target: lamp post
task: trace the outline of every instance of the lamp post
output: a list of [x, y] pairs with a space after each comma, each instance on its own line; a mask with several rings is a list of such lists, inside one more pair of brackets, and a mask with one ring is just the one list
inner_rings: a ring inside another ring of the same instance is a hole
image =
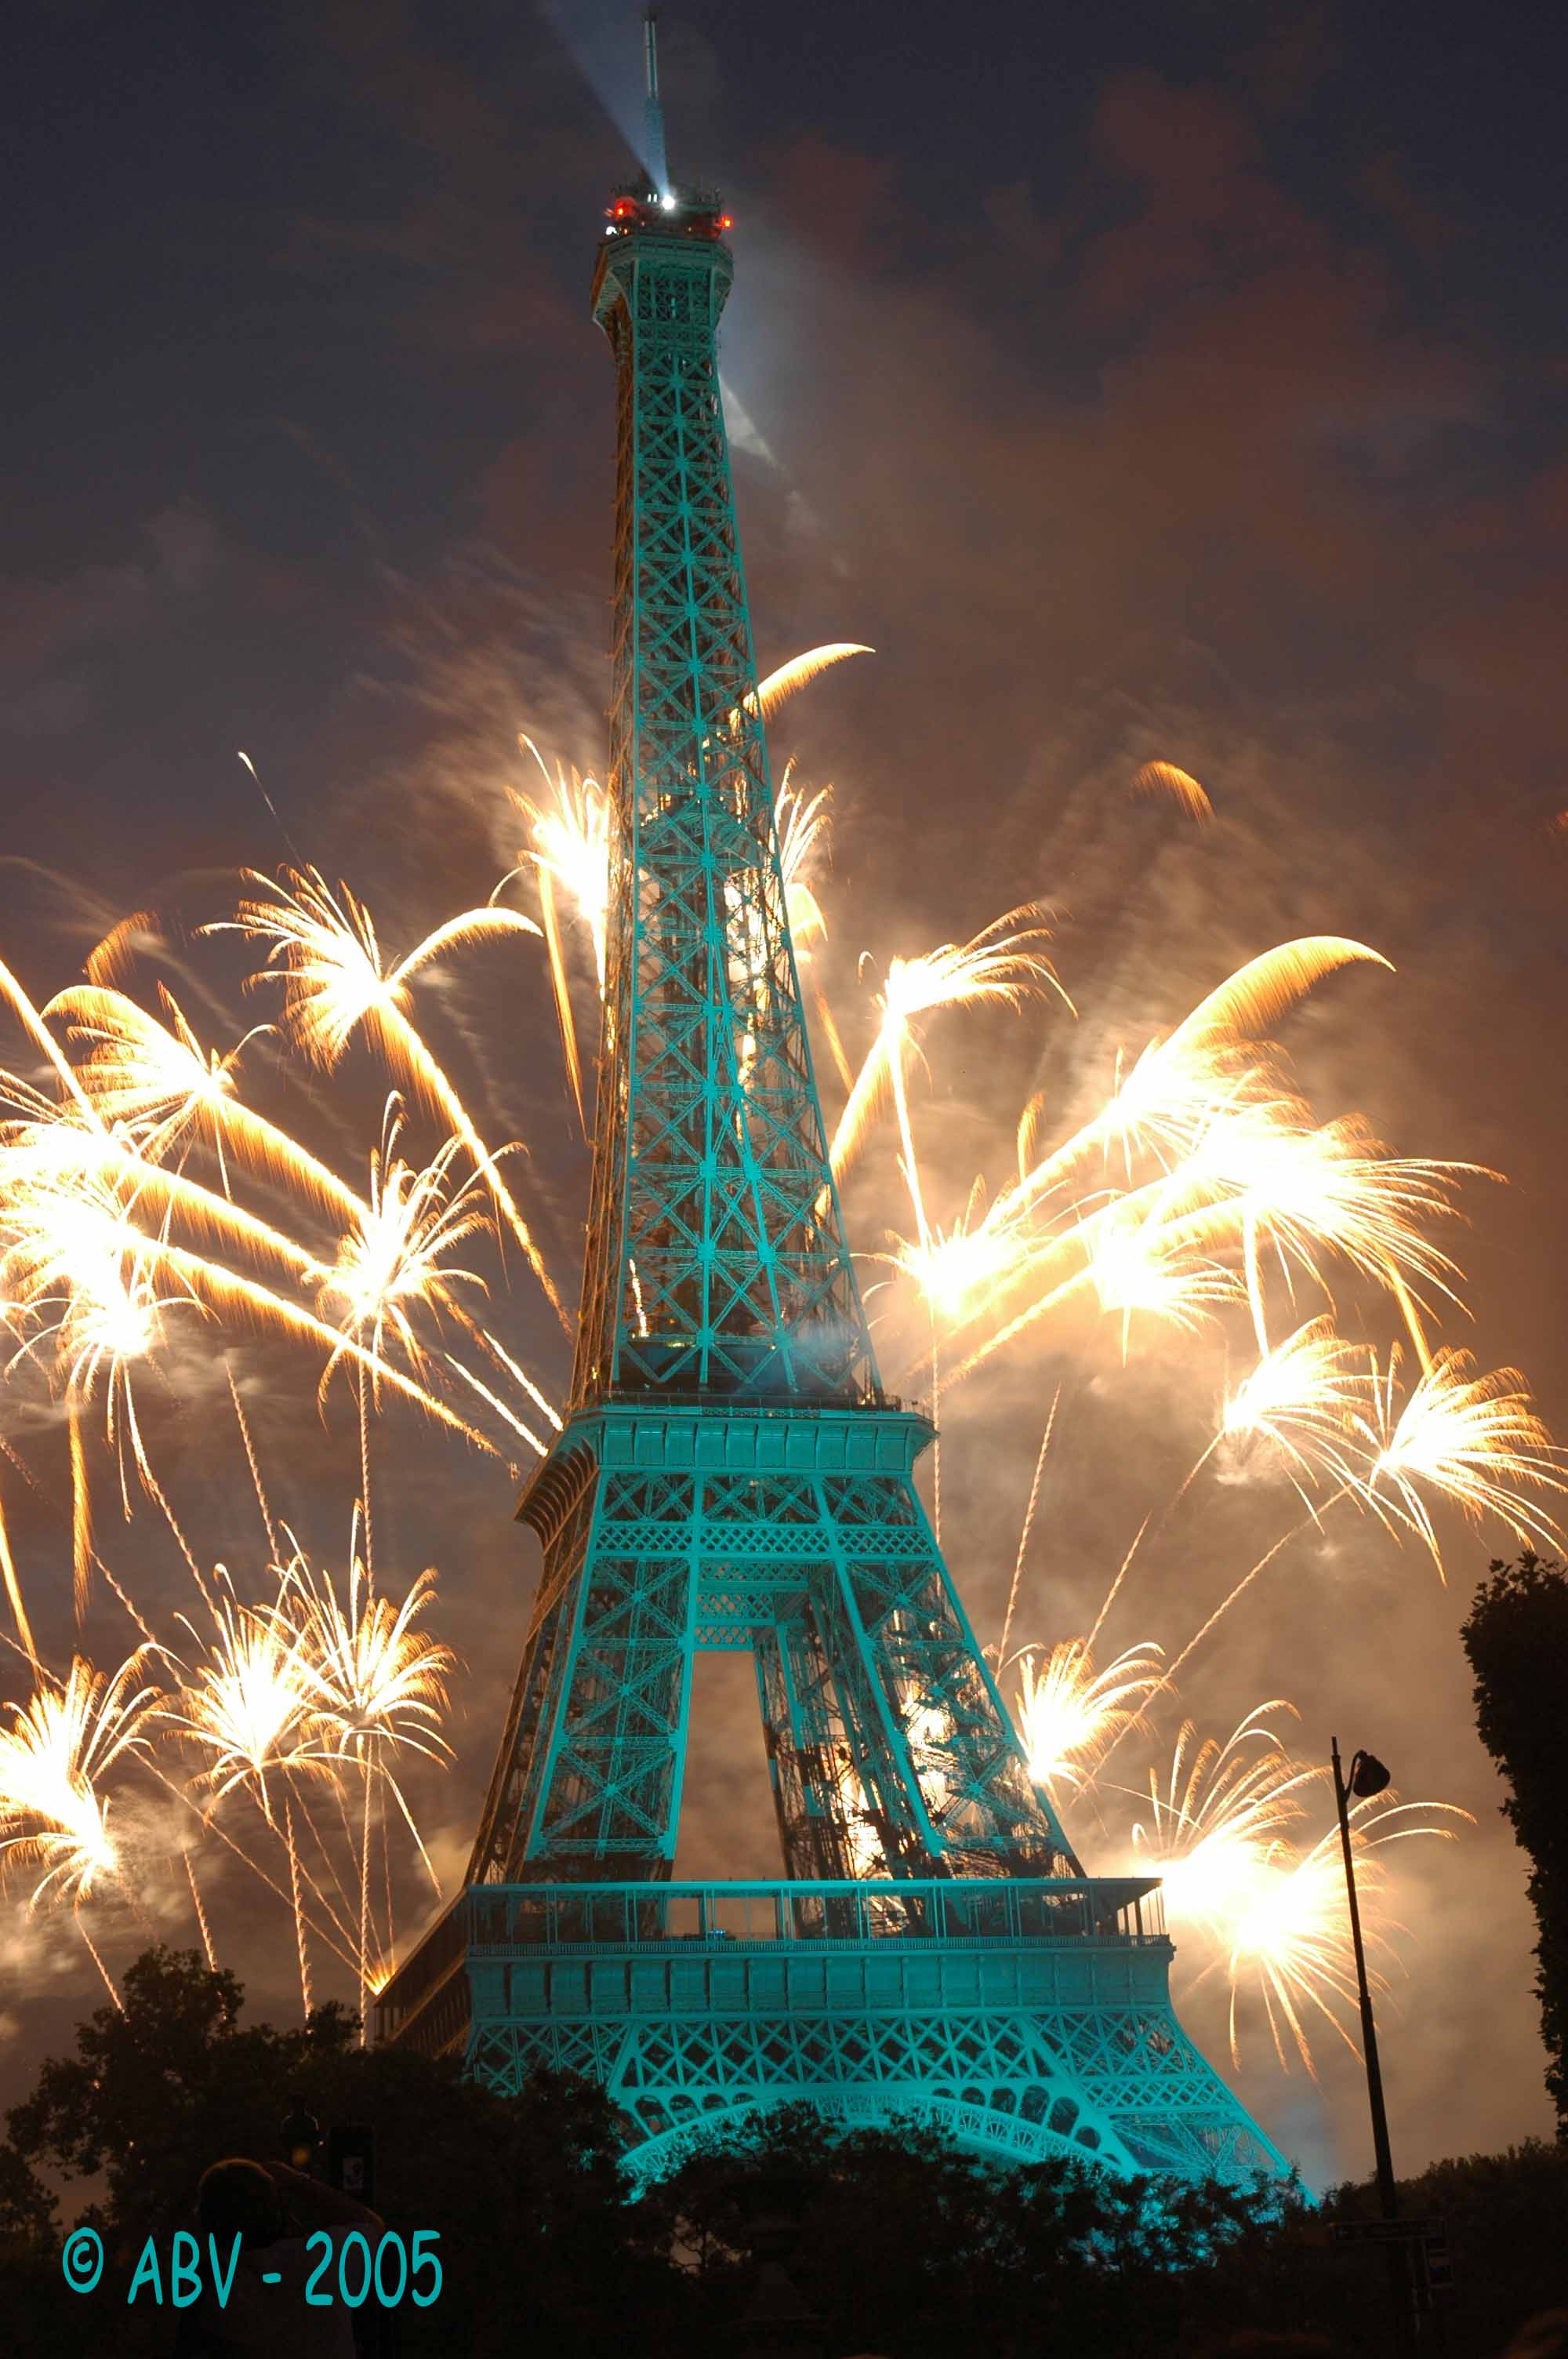
[[[1386, 2222], [1397, 2219], [1398, 2204], [1371, 1996], [1368, 1984], [1355, 1875], [1349, 1819], [1349, 1796], [1367, 1800], [1388, 1788], [1391, 1773], [1376, 1756], [1359, 1749], [1351, 1757], [1347, 1777], [1343, 1769], [1336, 1736], [1331, 1740], [1332, 1763], [1359, 2001], [1360, 2017], [1373, 2137], [1379, 2213]], [[1416, 2325], [1409, 2252], [1401, 2243], [1389, 2244], [1390, 2283], [1402, 2346], [1409, 2352], [1416, 2348]]]
[[1332, 1762], [1359, 1999], [1360, 2015], [1381, 2217], [1391, 2220], [1397, 2215], [1397, 2197], [1377, 2043], [1373, 2007], [1368, 1985], [1355, 1876], [1348, 1811], [1348, 1796], [1368, 1799], [1383, 1791], [1390, 1783], [1390, 1772], [1376, 1757], [1358, 1750], [1350, 1760], [1348, 1777], [1344, 1773], [1336, 1737], [1332, 1740]]

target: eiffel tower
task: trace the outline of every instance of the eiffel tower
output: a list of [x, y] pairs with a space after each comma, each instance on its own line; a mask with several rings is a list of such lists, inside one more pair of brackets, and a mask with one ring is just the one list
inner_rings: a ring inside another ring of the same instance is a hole
[[[628, 2119], [634, 2171], [665, 2169], [703, 2127], [799, 2100], [857, 2124], [917, 2115], [993, 2157], [1087, 2157], [1121, 2172], [1238, 2175], [1287, 2167], [1180, 2028], [1168, 1997], [1169, 1945], [1153, 1880], [1087, 1878], [1022, 1751], [916, 1494], [912, 1474], [934, 1426], [881, 1389], [826, 1147], [786, 907], [719, 377], [715, 335], [733, 269], [718, 196], [667, 181], [650, 21], [647, 175], [615, 195], [599, 252], [592, 306], [617, 364], [618, 431], [611, 745], [611, 895], [587, 1255], [568, 1416], [517, 1510], [543, 1544], [543, 1564], [512, 1703], [463, 1893], [394, 1975], [379, 1999], [382, 2037], [445, 2054], [504, 2091], [544, 2064], [599, 2077]], [[783, 1864], [775, 1881], [673, 1882], [694, 1658], [714, 1648], [752, 1656]]]

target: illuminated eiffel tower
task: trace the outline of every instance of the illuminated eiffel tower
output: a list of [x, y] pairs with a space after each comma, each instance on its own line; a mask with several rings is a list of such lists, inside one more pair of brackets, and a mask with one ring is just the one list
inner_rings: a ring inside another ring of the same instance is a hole
[[[826, 1148], [786, 908], [715, 349], [733, 264], [717, 197], [667, 182], [649, 23], [649, 176], [615, 196], [599, 254], [592, 306], [615, 353], [619, 398], [610, 785], [615, 831], [589, 1228], [569, 1415], [518, 1508], [545, 1551], [521, 1668], [464, 1892], [395, 1975], [380, 1998], [383, 2036], [464, 2060], [470, 2071], [505, 2090], [543, 2063], [598, 2076], [630, 2120], [637, 2170], [661, 2169], [700, 2126], [795, 2100], [863, 2124], [914, 2114], [992, 2155], [1090, 2157], [1116, 2169], [1234, 2174], [1285, 2167], [1175, 2021], [1156, 1884], [1086, 1878], [1022, 1754], [915, 1493], [912, 1470], [934, 1427], [881, 1391]], [[694, 1657], [708, 1648], [752, 1655], [783, 1860], [777, 1881], [673, 1883]]]

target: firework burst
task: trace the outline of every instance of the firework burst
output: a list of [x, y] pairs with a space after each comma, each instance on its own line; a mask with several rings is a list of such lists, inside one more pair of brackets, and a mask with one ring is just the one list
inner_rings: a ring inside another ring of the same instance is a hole
[[147, 1674], [147, 1647], [128, 1658], [113, 1676], [99, 1672], [78, 1655], [62, 1683], [43, 1676], [27, 1702], [6, 1706], [11, 1724], [0, 1729], [0, 1864], [43, 1870], [28, 1899], [35, 1910], [50, 1898], [69, 1897], [79, 1906], [99, 1886], [121, 1874], [121, 1859], [110, 1829], [112, 1805], [103, 1788], [114, 1765], [150, 1751], [148, 1724], [162, 1699]]
[[1372, 1388], [1375, 1423], [1366, 1430], [1371, 1451], [1370, 1473], [1359, 1494], [1379, 1516], [1421, 1538], [1442, 1572], [1442, 1557], [1424, 1492], [1456, 1505], [1472, 1522], [1491, 1515], [1506, 1525], [1524, 1545], [1562, 1546], [1562, 1530], [1530, 1492], [1564, 1493], [1561, 1453], [1536, 1411], [1519, 1372], [1509, 1368], [1476, 1375], [1470, 1353], [1441, 1349], [1400, 1406], [1394, 1392], [1400, 1356], [1396, 1346], [1380, 1380]]
[[468, 910], [438, 926], [395, 965], [384, 964], [370, 910], [343, 885], [334, 893], [318, 870], [285, 869], [278, 883], [247, 871], [255, 892], [242, 899], [234, 917], [207, 929], [236, 931], [248, 940], [267, 945], [266, 965], [252, 983], [280, 982], [284, 992], [283, 1027], [290, 1040], [309, 1059], [330, 1071], [340, 1062], [355, 1033], [364, 1033], [390, 1067], [459, 1136], [564, 1326], [567, 1317], [531, 1234], [499, 1170], [497, 1156], [485, 1147], [456, 1090], [408, 1015], [414, 979], [443, 954], [486, 937], [540, 933], [540, 927], [521, 913], [492, 907]]
[[1095, 1768], [1119, 1735], [1140, 1723], [1164, 1683], [1160, 1647], [1148, 1641], [1139, 1641], [1097, 1672], [1091, 1643], [1079, 1637], [1056, 1644], [1042, 1660], [1027, 1650], [1019, 1658], [1017, 1721], [1031, 1778], [1043, 1787], [1081, 1787], [1091, 1780]]
[[1032, 902], [1005, 913], [962, 945], [946, 943], [917, 957], [893, 956], [872, 1004], [879, 1015], [878, 1030], [837, 1125], [829, 1154], [835, 1180], [841, 1179], [862, 1145], [870, 1122], [884, 1096], [894, 1108], [904, 1172], [922, 1239], [927, 1231], [907, 1103], [906, 1060], [917, 1047], [914, 1027], [919, 1019], [950, 1008], [999, 1004], [1017, 1008], [1025, 998], [1053, 993], [1071, 1006], [1042, 946], [1051, 936], [1040, 919], [1043, 906]]

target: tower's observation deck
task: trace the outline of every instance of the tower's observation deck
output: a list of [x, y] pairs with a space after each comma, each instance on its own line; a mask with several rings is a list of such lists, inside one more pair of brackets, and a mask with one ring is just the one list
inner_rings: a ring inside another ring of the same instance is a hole
[[[617, 381], [616, 522], [609, 781], [612, 822], [606, 975], [580, 1323], [566, 1426], [518, 1507], [543, 1544], [543, 1562], [511, 1710], [462, 1896], [383, 1993], [383, 2029], [509, 2086], [537, 2062], [601, 2076], [637, 2126], [646, 2166], [699, 2121], [795, 2098], [866, 2119], [917, 2111], [1003, 2153], [1088, 2153], [1117, 2167], [1195, 2171], [1280, 2163], [1176, 2025], [1165, 1990], [1169, 1950], [1149, 1881], [1087, 1881], [1023, 1755], [915, 1493], [913, 1470], [934, 1429], [882, 1392], [827, 1154], [787, 914], [715, 342], [733, 269], [718, 198], [667, 184], [657, 121], [651, 176], [611, 200], [593, 280], [593, 310], [613, 350]], [[672, 1886], [695, 1655], [710, 1649], [752, 1656], [783, 1864], [778, 1883]]]

